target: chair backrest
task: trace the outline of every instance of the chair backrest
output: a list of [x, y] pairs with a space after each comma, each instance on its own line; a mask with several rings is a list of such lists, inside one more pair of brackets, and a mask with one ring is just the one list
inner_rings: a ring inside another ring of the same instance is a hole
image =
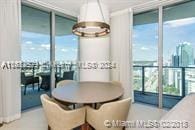
[[63, 80], [57, 83], [57, 87], [62, 87], [68, 84], [76, 82], [73, 80]]
[[111, 81], [111, 83], [116, 85], [122, 87], [122, 86], [121, 82], [117, 81]]
[[25, 77], [25, 72], [21, 72], [21, 78], [22, 76]]
[[21, 72], [21, 83], [24, 84], [25, 84], [25, 80], [26, 82], [25, 77], [25, 73], [23, 72]]
[[69, 72], [64, 72], [63, 75], [63, 80], [73, 80], [74, 72], [75, 71], [67, 71]]
[[108, 103], [103, 104], [100, 108], [99, 110], [102, 111], [104, 111], [106, 115], [105, 114], [106, 118], [110, 118], [109, 117], [113, 119], [123, 120], [127, 120], [126, 119], [128, 115], [129, 110], [131, 105], [131, 98], [126, 98], [128, 99], [123, 99], [121, 100]]
[[[98, 122], [97, 127], [101, 128], [102, 130], [106, 130], [110, 128], [108, 128], [106, 128], [102, 122], [103, 121], [107, 120], [111, 121], [115, 120], [113, 121], [126, 121], [128, 116], [129, 111], [131, 104], [131, 100], [131, 99], [129, 98], [121, 100], [108, 103], [103, 104], [98, 111], [102, 114], [97, 115], [100, 117], [96, 117], [101, 121]], [[111, 128], [112, 129], [116, 130], [120, 130], [123, 128]]]
[[58, 104], [51, 100], [51, 98], [45, 94], [44, 94], [42, 95], [41, 96], [41, 100], [43, 107], [47, 120], [48, 123], [52, 130], [69, 130], [74, 128], [84, 123], [85, 115], [85, 110], [84, 108], [80, 109], [70, 110], [65, 110], [61, 108]]
[[51, 100], [51, 98], [45, 94], [44, 94], [42, 95], [41, 96], [41, 100], [43, 107], [47, 120], [48, 123], [51, 128], [54, 129], [61, 128], [62, 126], [62, 122], [58, 119], [60, 119], [60, 116], [64, 116], [62, 114], [62, 110], [60, 109], [63, 109], [59, 107], [58, 104], [57, 104]]

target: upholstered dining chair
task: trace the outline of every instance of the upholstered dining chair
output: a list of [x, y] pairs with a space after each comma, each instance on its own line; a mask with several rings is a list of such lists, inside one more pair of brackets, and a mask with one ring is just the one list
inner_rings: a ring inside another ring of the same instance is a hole
[[21, 72], [21, 84], [25, 85], [24, 86], [24, 95], [26, 95], [26, 90], [28, 85], [32, 85], [34, 91], [34, 87], [37, 82], [38, 85], [38, 92], [39, 90], [39, 86], [40, 88], [39, 83], [39, 77], [37, 76], [29, 75], [31, 76], [26, 76], [24, 72]]
[[66, 80], [73, 80], [74, 76], [74, 71], [68, 71], [63, 73], [63, 78], [61, 79]]
[[[104, 122], [107, 121], [126, 121], [127, 119], [128, 114], [131, 104], [131, 100], [132, 99], [129, 98], [125, 99], [113, 102], [103, 104], [98, 110], [96, 110], [88, 106], [87, 107], [87, 111], [86, 115], [87, 115], [86, 119], [89, 124], [96, 130], [123, 130], [124, 127], [113, 127], [105, 126]], [[105, 122], [107, 123], [109, 123], [109, 122]]]
[[69, 110], [67, 107], [67, 110], [64, 106], [63, 108], [55, 102], [50, 97], [45, 94], [44, 94], [42, 95], [41, 96], [41, 100], [46, 117], [48, 124], [48, 130], [70, 130], [79, 126], [85, 123], [85, 113], [86, 109], [84, 107], [82, 108], [77, 109], [73, 110]]

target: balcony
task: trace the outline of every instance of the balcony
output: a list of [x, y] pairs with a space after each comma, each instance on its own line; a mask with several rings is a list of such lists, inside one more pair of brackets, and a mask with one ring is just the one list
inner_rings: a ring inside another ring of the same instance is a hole
[[[181, 67], [163, 66], [163, 106], [167, 108], [171, 108], [176, 104], [186, 95], [190, 93], [195, 91], [195, 67]], [[135, 101], [140, 102], [146, 103], [154, 105], [158, 105], [158, 66], [145, 66], [135, 65], [133, 66], [134, 70], [134, 93]]]
[[[40, 95], [45, 93], [49, 95], [50, 95], [50, 86], [51, 78], [50, 80], [51, 74], [50, 72], [51, 68], [49, 62], [46, 62], [41, 64], [33, 62], [24, 62], [22, 67], [21, 71], [24, 75], [23, 77], [21, 74], [21, 90], [22, 106], [22, 110], [24, 110], [41, 105], [40, 96]], [[54, 67], [55, 71], [55, 84], [61, 80], [66, 79], [72, 79], [77, 80], [77, 66], [76, 64], [72, 64], [65, 63], [61, 64], [58, 64]], [[26, 87], [25, 89], [25, 85], [26, 83]], [[37, 80], [38, 78], [38, 82]]]

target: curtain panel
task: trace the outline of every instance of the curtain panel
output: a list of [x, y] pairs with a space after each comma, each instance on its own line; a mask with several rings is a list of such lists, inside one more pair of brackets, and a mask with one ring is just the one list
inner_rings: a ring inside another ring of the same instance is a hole
[[14, 61], [20, 61], [20, 30], [21, 24], [20, 26], [21, 10], [21, 1], [19, 0], [0, 0], [0, 30], [1, 28], [0, 35], [0, 61], [1, 65], [0, 72], [0, 123], [6, 123], [14, 120], [20, 118], [21, 114], [21, 96], [20, 77], [20, 70], [16, 69], [3, 69], [2, 66], [3, 62]]
[[112, 15], [111, 20], [111, 48], [110, 52], [111, 52], [110, 56], [112, 61], [117, 63], [117, 68], [112, 70], [111, 71], [111, 80], [116, 80], [121, 82], [124, 88], [124, 98], [131, 97], [133, 101], [133, 76], [132, 69], [133, 71], [132, 64], [132, 24], [133, 18], [132, 11], [129, 11], [129, 9], [114, 15]]

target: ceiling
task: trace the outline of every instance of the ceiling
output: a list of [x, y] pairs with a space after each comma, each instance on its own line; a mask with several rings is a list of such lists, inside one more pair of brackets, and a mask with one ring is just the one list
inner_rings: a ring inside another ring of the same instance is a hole
[[[101, 0], [99, 1], [107, 5], [111, 13], [116, 11], [124, 9], [135, 6], [142, 4], [144, 4], [148, 2], [157, 1], [159, 0]], [[59, 8], [65, 9], [71, 11], [76, 14], [79, 14], [79, 10], [81, 5], [84, 3], [86, 3], [87, 0], [40, 0], [40, 1], [45, 3], [50, 4]], [[88, 0], [91, 1], [93, 0]]]

